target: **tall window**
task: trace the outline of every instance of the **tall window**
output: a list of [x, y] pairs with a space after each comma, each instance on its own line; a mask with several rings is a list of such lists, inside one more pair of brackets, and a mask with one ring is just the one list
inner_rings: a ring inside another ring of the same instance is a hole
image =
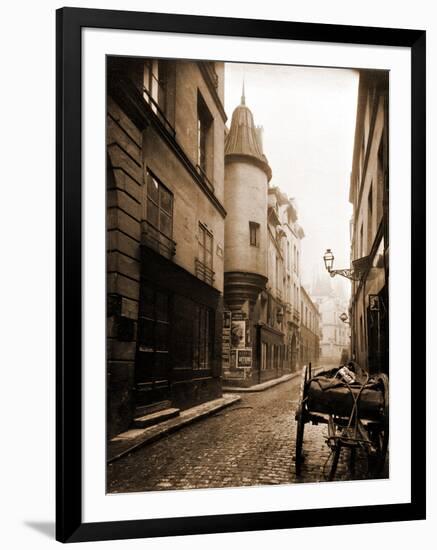
[[200, 94], [198, 94], [198, 116], [197, 139], [197, 164], [204, 176], [210, 176], [211, 169], [212, 143], [212, 126], [213, 118], [208, 109], [205, 102]]
[[378, 186], [383, 189], [384, 179], [384, 133], [381, 137], [380, 143], [378, 149]]
[[203, 224], [199, 223], [198, 246], [198, 258], [196, 262], [196, 275], [201, 279], [210, 284], [212, 284], [214, 278], [213, 265], [213, 236]]
[[363, 229], [363, 223], [361, 223], [360, 231], [360, 235], [359, 252], [359, 257], [363, 257], [364, 255], [364, 248]]
[[145, 221], [142, 225], [142, 237], [144, 244], [153, 249], [162, 255], [170, 259], [175, 255], [175, 244], [172, 239], [173, 219], [173, 196], [170, 192], [157, 178], [147, 171], [146, 178], [146, 196], [144, 217]]
[[260, 224], [255, 222], [250, 221], [249, 224], [250, 241], [250, 245], [253, 246], [259, 247], [259, 236]]
[[279, 260], [278, 256], [275, 256], [275, 273], [276, 285], [277, 295], [280, 296], [281, 294], [280, 275], [280, 267]]
[[172, 236], [173, 214], [173, 195], [167, 190], [163, 184], [159, 181], [149, 172], [147, 172], [147, 207], [146, 218], [149, 223], [161, 233], [170, 239]]
[[144, 64], [144, 68], [143, 85], [144, 89], [143, 96], [145, 101], [151, 105], [152, 110], [156, 113], [160, 110], [164, 115], [166, 112], [167, 104], [167, 66], [165, 61], [151, 60], [147, 60]]
[[367, 239], [368, 247], [369, 251], [371, 249], [372, 237], [373, 215], [373, 179], [368, 193], [367, 209], [368, 207], [367, 229]]

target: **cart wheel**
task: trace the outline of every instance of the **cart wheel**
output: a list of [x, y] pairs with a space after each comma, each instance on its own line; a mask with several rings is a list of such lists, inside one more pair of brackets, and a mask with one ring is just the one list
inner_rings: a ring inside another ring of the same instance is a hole
[[377, 475], [381, 474], [385, 466], [387, 451], [388, 451], [389, 433], [389, 391], [388, 378], [385, 374], [381, 374], [377, 377], [383, 386], [384, 404], [380, 422], [376, 429], [372, 431], [372, 436], [371, 436], [373, 443], [376, 448], [376, 455], [373, 456], [369, 455], [369, 472], [372, 472]]
[[334, 479], [338, 464], [340, 456], [341, 450], [341, 445], [340, 441], [337, 441], [333, 452], [333, 458], [329, 476], [328, 478], [330, 482]]
[[298, 409], [297, 407], [295, 418], [297, 422], [296, 435], [295, 460], [295, 471], [297, 476], [299, 476], [301, 472], [301, 467], [303, 460], [303, 455], [302, 451], [303, 443], [304, 429], [305, 421], [304, 404], [305, 390], [306, 384], [308, 380], [308, 371], [307, 366], [304, 366], [302, 373]]
[[384, 408], [382, 420], [381, 441], [379, 457], [377, 467], [377, 473], [381, 473], [384, 469], [388, 447], [389, 439], [389, 383], [388, 378], [386, 374], [381, 374], [380, 379], [383, 385], [384, 389]]
[[301, 467], [303, 460], [303, 456], [302, 449], [303, 445], [304, 427], [305, 423], [303, 417], [303, 413], [301, 409], [296, 413], [297, 421], [296, 443], [295, 456], [295, 471], [297, 476], [299, 476], [301, 472]]

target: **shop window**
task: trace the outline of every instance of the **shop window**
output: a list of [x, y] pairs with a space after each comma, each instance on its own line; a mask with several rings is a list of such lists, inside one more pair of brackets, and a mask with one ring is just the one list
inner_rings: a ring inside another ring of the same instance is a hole
[[140, 307], [138, 323], [138, 360], [136, 374], [137, 383], [141, 383], [146, 380], [155, 377], [165, 376], [166, 372], [169, 349], [170, 322], [169, 307], [169, 297], [168, 293], [160, 291], [148, 286], [144, 285], [141, 294]]
[[196, 313], [193, 343], [193, 370], [203, 370], [210, 369], [211, 367], [213, 353], [214, 323], [213, 310], [201, 305], [196, 305]]

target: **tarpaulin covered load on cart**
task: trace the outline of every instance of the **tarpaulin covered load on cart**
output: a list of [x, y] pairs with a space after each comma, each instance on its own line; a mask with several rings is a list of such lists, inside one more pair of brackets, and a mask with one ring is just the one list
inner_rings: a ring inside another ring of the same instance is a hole
[[348, 384], [336, 375], [337, 368], [335, 370], [318, 374], [309, 380], [307, 392], [307, 404], [310, 411], [320, 413], [348, 417], [351, 415], [355, 400], [357, 400], [358, 411], [358, 416], [363, 419], [374, 420], [379, 419], [384, 407], [384, 388], [382, 383], [377, 378], [368, 380], [364, 387], [358, 381]]

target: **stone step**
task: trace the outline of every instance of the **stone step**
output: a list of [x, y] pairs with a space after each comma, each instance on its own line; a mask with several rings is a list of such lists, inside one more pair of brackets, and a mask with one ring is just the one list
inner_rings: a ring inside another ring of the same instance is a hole
[[157, 402], [147, 405], [137, 406], [135, 413], [135, 417], [138, 417], [161, 411], [165, 409], [171, 408], [171, 400], [162, 400], [164, 401]]
[[133, 426], [135, 428], [145, 428], [159, 423], [174, 417], [179, 416], [180, 409], [176, 408], [168, 408], [156, 412], [138, 417], [134, 419]]

